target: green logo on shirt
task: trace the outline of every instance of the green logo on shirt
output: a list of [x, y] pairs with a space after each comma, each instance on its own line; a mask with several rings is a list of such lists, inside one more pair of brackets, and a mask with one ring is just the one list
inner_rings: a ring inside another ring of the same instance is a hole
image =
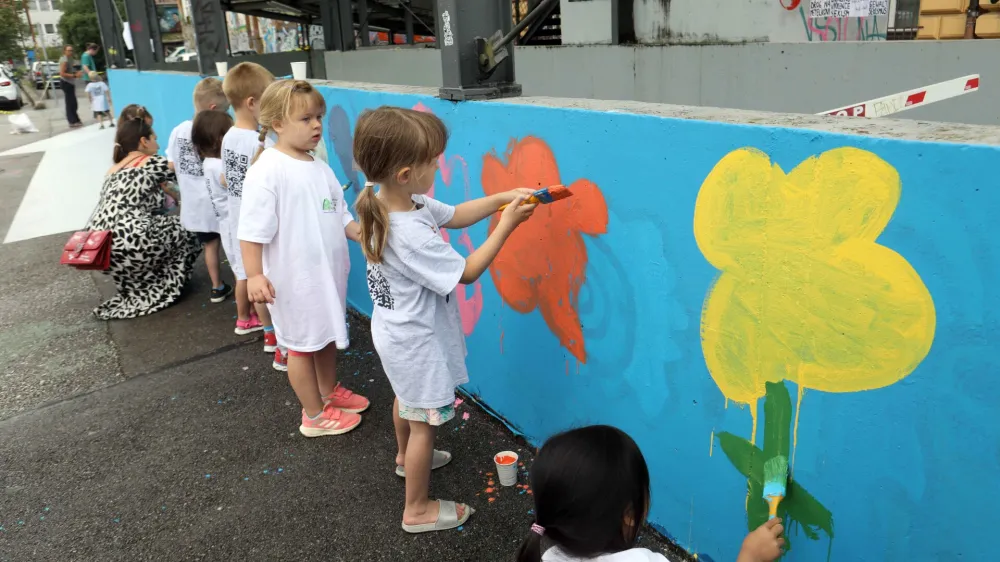
[[322, 207], [323, 212], [330, 213], [336, 211], [336, 205], [331, 199], [327, 198], [323, 200]]

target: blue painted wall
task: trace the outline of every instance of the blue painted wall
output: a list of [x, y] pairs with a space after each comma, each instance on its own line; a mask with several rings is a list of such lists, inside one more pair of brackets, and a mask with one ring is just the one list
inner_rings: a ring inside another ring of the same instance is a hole
[[[585, 238], [588, 262], [577, 306], [587, 347], [587, 363], [581, 365], [559, 342], [537, 310], [523, 315], [502, 304], [489, 274], [481, 280], [483, 312], [468, 338], [470, 388], [538, 444], [554, 432], [576, 425], [606, 423], [622, 427], [639, 442], [649, 462], [654, 484], [651, 520], [687, 548], [720, 561], [734, 559], [747, 528], [747, 483], [712, 438], [724, 431], [750, 439], [750, 409], [727, 402], [709, 374], [701, 345], [701, 312], [708, 291], [719, 272], [701, 255], [692, 231], [695, 201], [705, 177], [726, 154], [742, 147], [759, 148], [786, 172], [811, 156], [845, 145], [871, 151], [896, 168], [902, 181], [902, 199], [878, 242], [900, 253], [919, 274], [933, 298], [937, 314], [936, 337], [928, 356], [907, 379], [878, 390], [848, 393], [806, 392], [799, 422], [793, 477], [833, 514], [835, 538], [794, 525], [789, 530], [793, 546], [788, 561], [990, 559], [994, 550], [992, 521], [1000, 501], [1000, 425], [996, 421], [1000, 366], [1000, 229], [994, 221], [1000, 202], [996, 171], [1000, 153], [997, 148], [885, 140], [804, 131], [498, 103], [449, 103], [429, 97], [322, 87], [330, 114], [327, 146], [333, 170], [344, 183], [356, 178], [350, 168], [350, 132], [360, 111], [385, 104], [412, 107], [420, 103], [441, 117], [453, 132], [446, 156], [461, 156], [468, 165], [468, 186], [457, 163], [449, 186], [439, 177], [435, 197], [454, 204], [484, 194], [480, 181], [485, 154], [504, 153], [512, 139], [536, 136], [552, 147], [564, 184], [585, 177], [600, 187], [610, 212], [606, 235]], [[158, 134], [165, 138], [176, 123], [190, 117], [194, 76], [111, 70], [110, 82], [117, 108], [133, 102], [145, 104], [153, 113]], [[361, 253], [353, 249], [349, 301], [361, 312], [371, 313]], [[473, 245], [486, 239], [485, 223], [468, 230]], [[794, 403], [796, 386], [787, 382]]]

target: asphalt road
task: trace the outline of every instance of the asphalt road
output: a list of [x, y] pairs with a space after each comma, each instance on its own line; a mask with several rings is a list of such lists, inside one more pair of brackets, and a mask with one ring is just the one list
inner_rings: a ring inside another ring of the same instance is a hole
[[[90, 310], [114, 291], [110, 278], [58, 266], [58, 256], [65, 234], [0, 245], [0, 443], [0, 561], [217, 560], [442, 561], [509, 561], [533, 521], [531, 496], [526, 489], [490, 486], [493, 453], [506, 449], [518, 450], [529, 467], [532, 451], [469, 399], [459, 409], [458, 420], [442, 429], [438, 446], [454, 453], [454, 462], [433, 475], [432, 495], [469, 503], [478, 511], [463, 529], [411, 537], [400, 529], [404, 485], [394, 473], [395, 444], [390, 413], [392, 393], [373, 351], [366, 319], [357, 316], [351, 320], [352, 349], [340, 355], [339, 373], [346, 386], [369, 397], [374, 405], [359, 428], [346, 436], [306, 439], [298, 434], [299, 410], [285, 376], [272, 370], [259, 338], [233, 336], [234, 303], [208, 303], [209, 280], [201, 264], [182, 302], [150, 317], [107, 323], [92, 318]], [[5, 233], [41, 156], [35, 154], [0, 158], [0, 233]], [[45, 118], [49, 132], [23, 137], [24, 143], [58, 131], [60, 113]], [[659, 550], [667, 546], [647, 532], [642, 543]]]

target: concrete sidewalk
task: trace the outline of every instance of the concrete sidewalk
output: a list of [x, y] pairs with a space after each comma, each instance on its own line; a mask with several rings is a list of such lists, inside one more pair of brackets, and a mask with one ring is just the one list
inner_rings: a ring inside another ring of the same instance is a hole
[[[4, 349], [0, 372], [0, 561], [51, 560], [197, 560], [509, 561], [533, 521], [531, 496], [525, 488], [503, 489], [491, 483], [493, 452], [516, 449], [530, 467], [531, 451], [499, 422], [467, 400], [459, 409], [458, 419], [441, 430], [438, 446], [455, 454], [453, 463], [433, 474], [432, 495], [469, 503], [478, 511], [463, 529], [414, 537], [399, 529], [405, 485], [394, 473], [395, 442], [390, 414], [392, 393], [371, 346], [367, 318], [351, 319], [352, 349], [342, 354], [339, 372], [346, 386], [371, 398], [373, 406], [358, 429], [344, 436], [307, 439], [298, 434], [299, 409], [285, 376], [272, 370], [259, 337], [240, 338], [233, 335], [234, 303], [208, 304], [209, 281], [201, 263], [182, 303], [147, 318], [107, 323], [95, 320], [88, 311], [114, 290], [109, 277], [78, 272], [57, 264], [64, 234], [0, 245], [0, 344]], [[5, 233], [41, 156], [28, 154], [0, 158], [0, 233]], [[643, 544], [661, 551], [667, 547], [646, 533]]]

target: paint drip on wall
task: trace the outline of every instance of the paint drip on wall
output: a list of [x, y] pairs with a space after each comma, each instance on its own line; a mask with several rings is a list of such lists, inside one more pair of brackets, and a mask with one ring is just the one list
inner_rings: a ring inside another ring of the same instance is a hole
[[[585, 281], [587, 251], [582, 235], [598, 236], [607, 232], [608, 212], [605, 200], [597, 185], [586, 179], [579, 179], [569, 185], [574, 197], [553, 204], [540, 206], [531, 219], [520, 226], [510, 237], [490, 267], [492, 278], [504, 302], [520, 313], [526, 314], [537, 307], [546, 323], [563, 346], [581, 363], [586, 363], [586, 349], [577, 308], [579, 290]], [[504, 163], [495, 153], [484, 155], [482, 182], [484, 193], [491, 195], [522, 187], [536, 189], [564, 183], [561, 179], [555, 155], [543, 140], [531, 136], [510, 142]], [[493, 215], [489, 225], [490, 233], [498, 225], [499, 215]]]

